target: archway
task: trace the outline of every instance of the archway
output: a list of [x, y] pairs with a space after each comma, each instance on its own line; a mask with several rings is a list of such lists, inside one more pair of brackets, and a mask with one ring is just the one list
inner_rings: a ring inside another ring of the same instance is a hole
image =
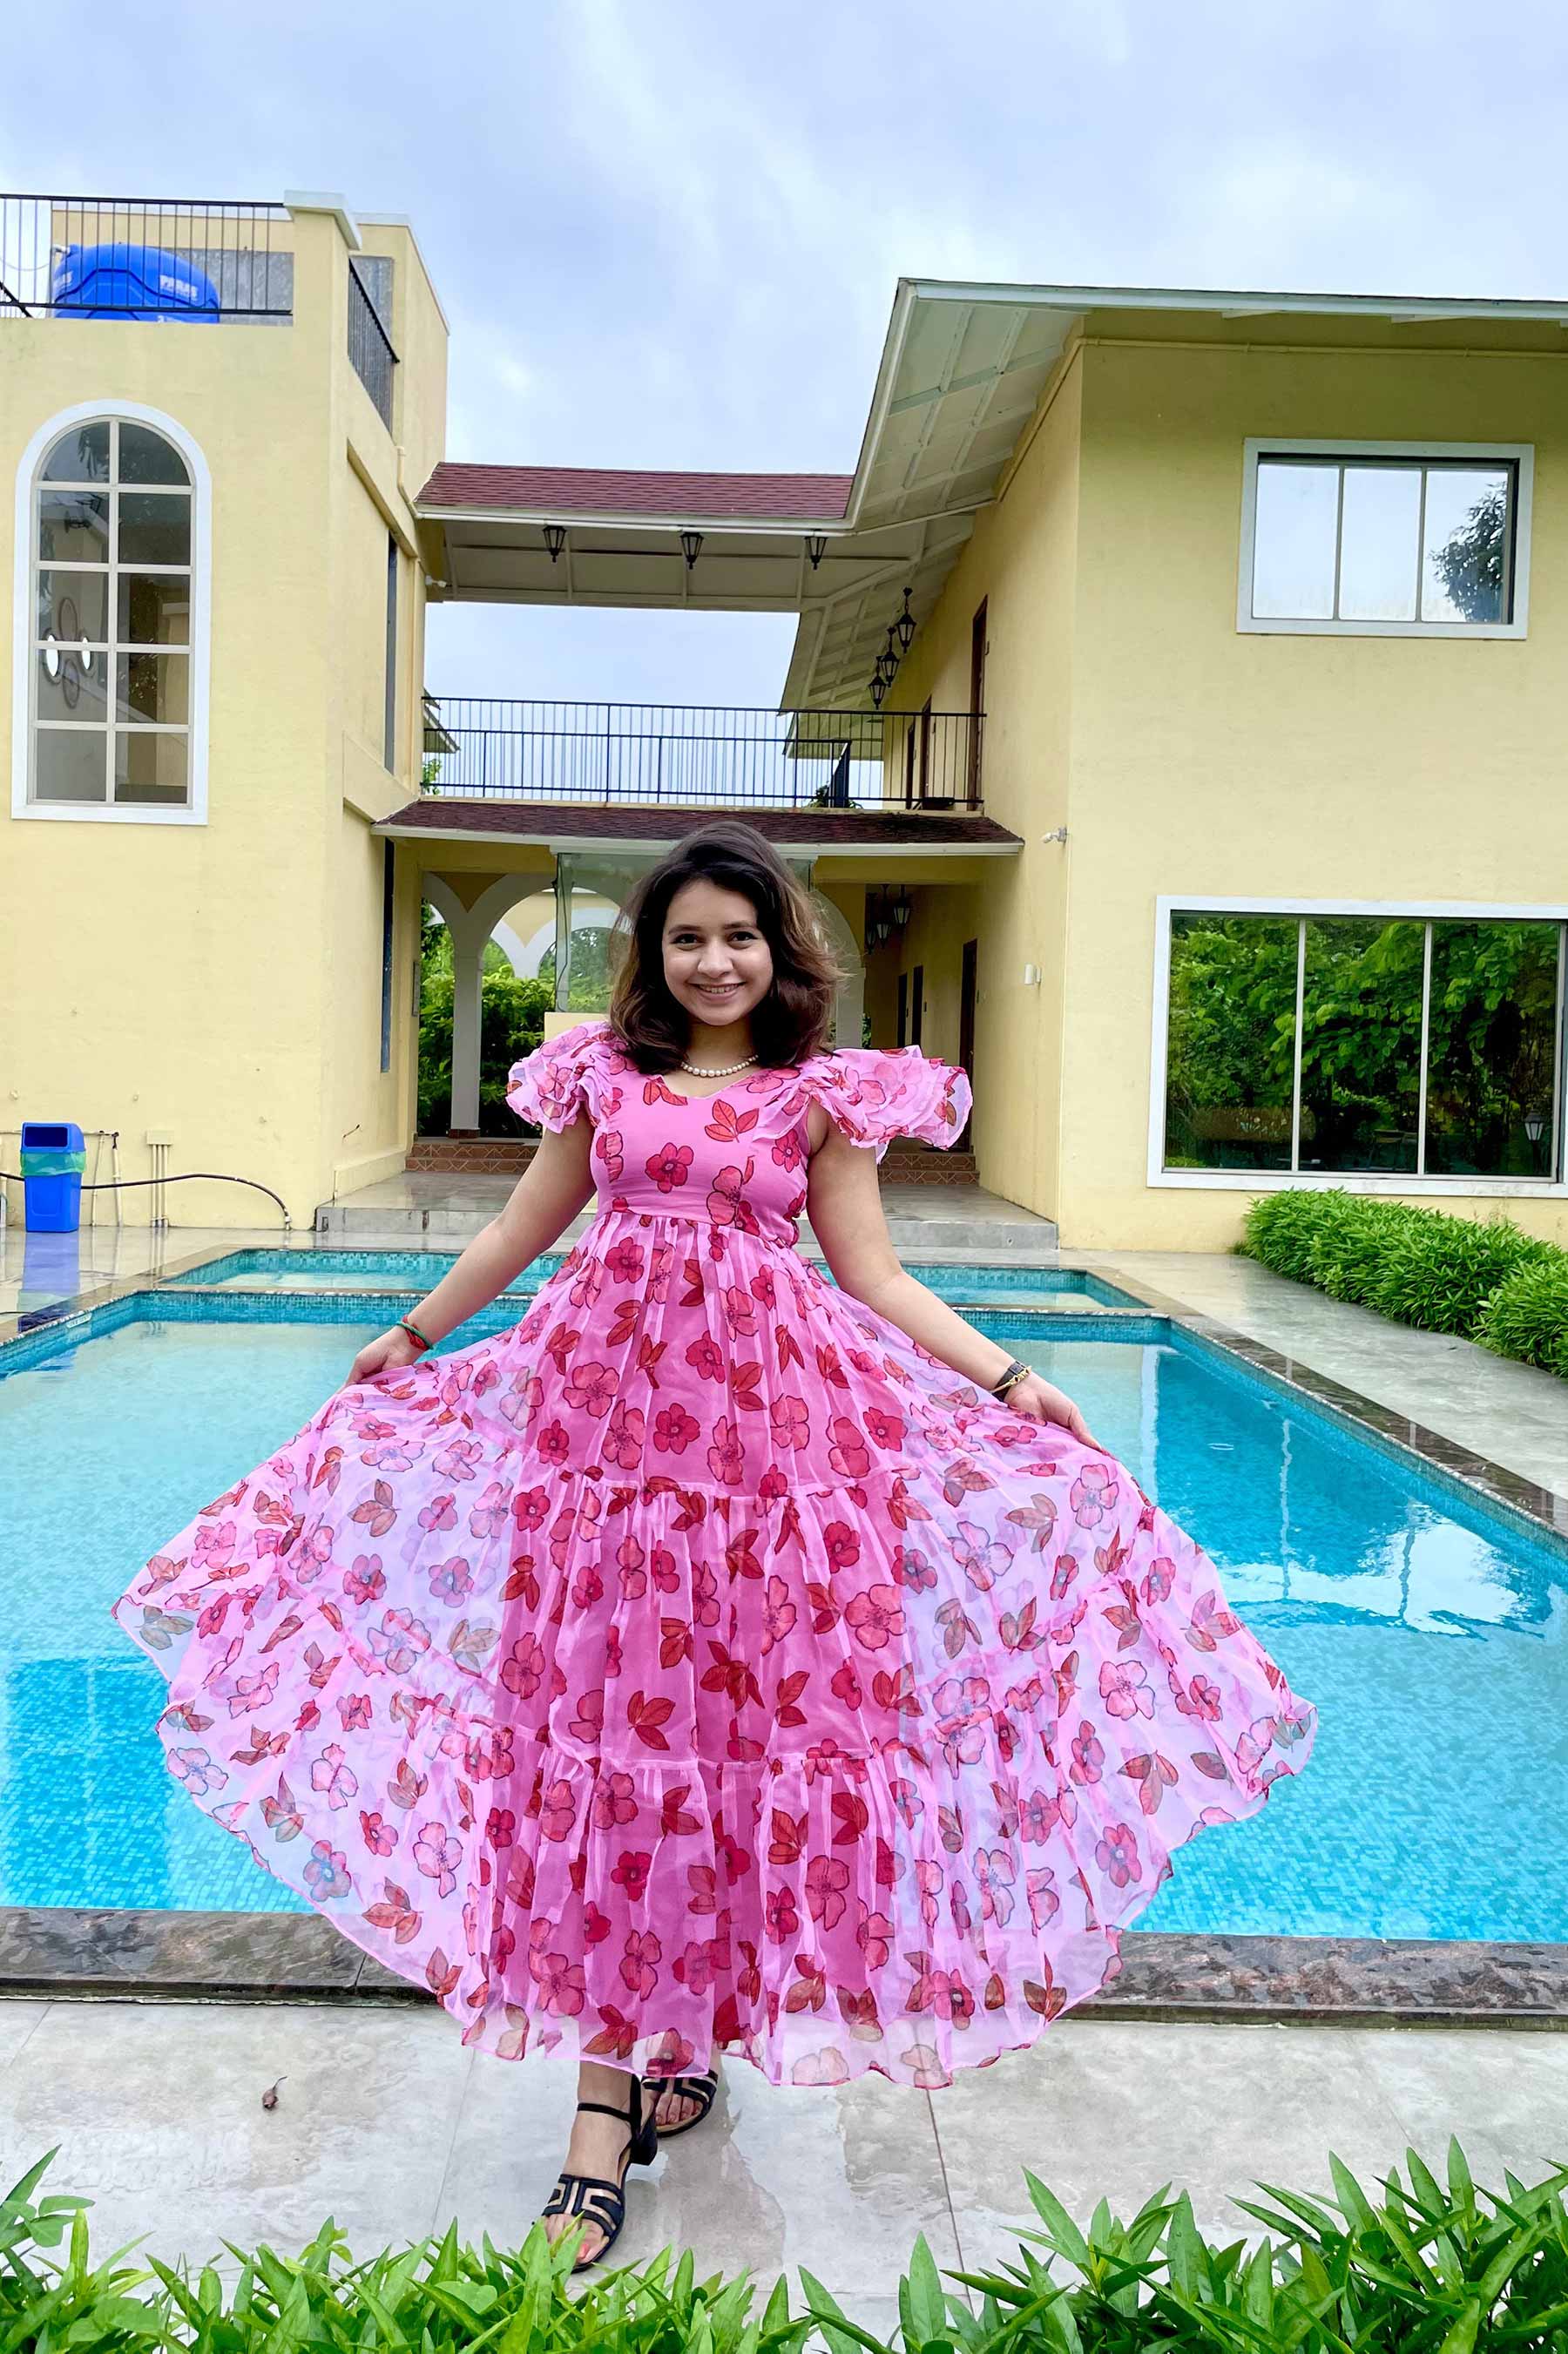
[[849, 920], [836, 904], [813, 885], [810, 895], [822, 930], [846, 978], [836, 993], [834, 1015], [834, 1044], [859, 1048], [863, 1038], [864, 1004], [864, 969], [862, 950]]

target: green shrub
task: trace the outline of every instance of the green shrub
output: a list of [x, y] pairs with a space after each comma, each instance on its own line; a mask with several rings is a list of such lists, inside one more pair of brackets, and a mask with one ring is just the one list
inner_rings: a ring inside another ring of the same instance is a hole
[[1568, 1379], [1568, 1252], [1546, 1251], [1520, 1266], [1489, 1296], [1478, 1320], [1473, 1337], [1494, 1353], [1532, 1363]]
[[1497, 1353], [1520, 1359], [1568, 1378], [1568, 1251], [1524, 1234], [1502, 1219], [1481, 1223], [1374, 1196], [1352, 1196], [1336, 1189], [1280, 1191], [1255, 1200], [1245, 1214], [1239, 1249], [1281, 1275], [1314, 1284], [1334, 1299], [1361, 1304], [1415, 1327], [1475, 1338]]
[[1333, 1299], [1361, 1305], [1370, 1305], [1379, 1285], [1392, 1244], [1409, 1220], [1423, 1214], [1375, 1198], [1357, 1197], [1345, 1216], [1321, 1228], [1308, 1252], [1313, 1279]]
[[[906, 2354], [1562, 2354], [1568, 2318], [1568, 2168], [1530, 2188], [1509, 2175], [1504, 2194], [1477, 2189], [1456, 2141], [1441, 2184], [1414, 2150], [1385, 2179], [1378, 2201], [1331, 2156], [1332, 2197], [1260, 2186], [1264, 2203], [1236, 2201], [1263, 2229], [1257, 2243], [1209, 2243], [1197, 2228], [1188, 2195], [1159, 2191], [1126, 2223], [1102, 2200], [1084, 2230], [1033, 2174], [1024, 2178], [1040, 2228], [1022, 2232], [1018, 2263], [946, 2275], [975, 2295], [947, 2289], [925, 2239], [917, 2239], [897, 2293], [899, 2322], [890, 2345]], [[832, 2354], [890, 2354], [887, 2343], [852, 2321], [809, 2272], [800, 2274], [807, 2312], [794, 2316], [781, 2278], [758, 2314], [749, 2277], [697, 2279], [690, 2253], [570, 2280], [571, 2236], [552, 2251], [536, 2225], [515, 2253], [460, 2244], [455, 2232], [357, 2263], [330, 2221], [299, 2256], [240, 2250], [238, 2278], [160, 2262], [90, 2264], [84, 2200], [34, 2197], [47, 2158], [0, 2204], [0, 2345], [19, 2354], [302, 2354], [302, 2349], [399, 2349], [408, 2354], [793, 2354], [819, 2335]]]
[[1420, 1213], [1390, 1232], [1379, 1278], [1366, 1296], [1368, 1304], [1396, 1319], [1425, 1330], [1470, 1336], [1489, 1294], [1525, 1265], [1537, 1262], [1546, 1246], [1503, 1221], [1476, 1222]]
[[1361, 1208], [1357, 1199], [1341, 1192], [1319, 1192], [1291, 1189], [1263, 1195], [1252, 1204], [1245, 1218], [1242, 1251], [1277, 1273], [1301, 1282], [1314, 1280], [1312, 1255], [1316, 1242]]

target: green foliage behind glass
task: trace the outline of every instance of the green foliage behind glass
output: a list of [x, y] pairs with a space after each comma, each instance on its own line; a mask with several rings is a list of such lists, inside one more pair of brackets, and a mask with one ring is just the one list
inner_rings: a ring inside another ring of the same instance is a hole
[[[505, 1081], [510, 1066], [541, 1042], [545, 1014], [554, 1004], [553, 979], [517, 979], [501, 949], [493, 941], [486, 949], [482, 969], [479, 1125], [482, 1133], [511, 1136], [520, 1133], [517, 1120], [504, 1104]], [[454, 989], [451, 942], [446, 928], [427, 908], [422, 940], [418, 1084], [418, 1132], [422, 1135], [445, 1134], [450, 1127]]]

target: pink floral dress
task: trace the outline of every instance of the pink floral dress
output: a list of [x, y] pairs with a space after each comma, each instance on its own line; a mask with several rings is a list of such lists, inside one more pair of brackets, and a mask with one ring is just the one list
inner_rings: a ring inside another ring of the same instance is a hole
[[1315, 1717], [1226, 1604], [1212, 1563], [1110, 1458], [991, 1400], [798, 1256], [812, 1102], [878, 1158], [895, 1133], [950, 1143], [969, 1109], [968, 1080], [915, 1049], [837, 1051], [690, 1099], [635, 1070], [601, 1022], [585, 1023], [515, 1066], [509, 1102], [552, 1130], [589, 1117], [599, 1214], [514, 1329], [334, 1394], [305, 1429], [172, 1541], [115, 1606], [115, 1617], [170, 1680], [160, 1731], [171, 1769], [196, 1800], [361, 1947], [437, 1994], [475, 2043], [505, 2057], [556, 2048], [660, 2075], [703, 2064], [715, 2040], [781, 2084], [831, 2085], [871, 2069], [926, 2088], [1025, 2043], [1116, 1973], [1119, 1938], [1195, 1829], [1247, 1816], [1308, 1754]]

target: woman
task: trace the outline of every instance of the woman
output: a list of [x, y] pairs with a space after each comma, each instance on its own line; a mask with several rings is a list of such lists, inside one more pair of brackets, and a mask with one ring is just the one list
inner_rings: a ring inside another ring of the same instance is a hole
[[[1116, 1971], [1118, 1939], [1198, 1826], [1245, 1816], [1308, 1755], [1314, 1717], [1224, 1604], [1212, 1564], [1093, 1440], [1074, 1404], [899, 1268], [880, 1211], [876, 1163], [895, 1133], [950, 1144], [969, 1108], [965, 1075], [909, 1049], [823, 1051], [835, 980], [804, 891], [758, 833], [727, 822], [686, 838], [641, 883], [609, 1021], [586, 1021], [515, 1066], [508, 1101], [546, 1133], [509, 1202], [414, 1312], [358, 1353], [348, 1384], [281, 1453], [197, 1518], [115, 1607], [171, 1681], [160, 1727], [172, 1769], [201, 1804], [365, 1949], [433, 1988], [476, 2043], [504, 2057], [565, 2047], [580, 2060], [579, 2111], [547, 2216], [552, 2237], [581, 2221], [580, 2264], [602, 2255], [621, 2226], [625, 2172], [708, 2114], [721, 2050], [738, 2051], [776, 2084], [833, 2084], [869, 2069], [927, 2088], [1025, 2043]], [[599, 1214], [517, 1325], [441, 1358], [430, 1352], [556, 1239], [598, 1185]], [[791, 1247], [806, 1209], [837, 1288]]]

